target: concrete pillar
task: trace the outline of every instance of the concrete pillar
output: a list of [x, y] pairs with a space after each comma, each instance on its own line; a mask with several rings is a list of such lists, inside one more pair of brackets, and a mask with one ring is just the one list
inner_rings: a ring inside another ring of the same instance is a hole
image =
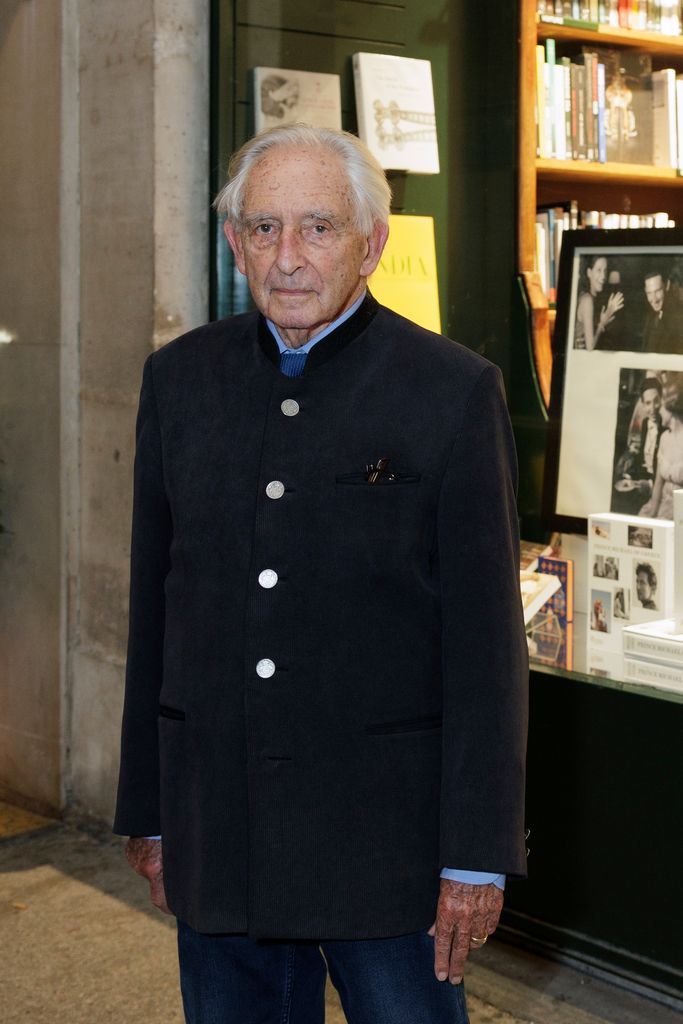
[[208, 42], [209, 0], [80, 0], [80, 248], [80, 529], [78, 563], [79, 594], [68, 635], [73, 653], [65, 686], [70, 696], [68, 777], [73, 799], [91, 813], [109, 818], [115, 793], [127, 623], [128, 570], [134, 422], [142, 365], [151, 349], [207, 319], [208, 286]]
[[59, 647], [60, 571], [59, 373], [60, 246], [59, 241], [60, 127], [60, 8], [50, 0], [4, 0], [0, 8], [0, 121], [3, 141], [0, 150], [0, 194], [3, 198], [0, 256], [0, 436], [0, 598], [0, 795], [48, 810], [61, 804], [60, 749], [61, 732]]
[[209, 0], [4, 0], [0, 8], [0, 114], [4, 141], [0, 151], [0, 187], [5, 197], [0, 265], [0, 340], [0, 396], [0, 562], [0, 794], [53, 810], [72, 801], [102, 818], [111, 815], [116, 780], [126, 638], [131, 487], [135, 415], [142, 363], [152, 349], [207, 318], [208, 282]]

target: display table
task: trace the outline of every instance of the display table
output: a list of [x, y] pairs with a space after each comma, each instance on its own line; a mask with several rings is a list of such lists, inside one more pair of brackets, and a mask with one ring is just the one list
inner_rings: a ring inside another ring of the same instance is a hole
[[681, 935], [683, 827], [683, 693], [587, 671], [585, 617], [576, 617], [573, 672], [549, 664], [531, 664], [527, 802], [529, 881], [508, 883], [501, 935], [547, 954], [580, 962], [589, 969], [617, 974], [631, 985], [644, 985], [666, 1001], [683, 1000], [683, 940]]
[[[580, 613], [576, 613], [573, 625], [573, 648], [572, 669], [568, 670], [563, 664], [550, 661], [539, 662], [531, 656], [530, 665], [532, 671], [591, 684], [610, 689], [622, 691], [676, 703], [683, 703], [683, 684], [675, 684], [664, 682], [646, 682], [641, 679], [629, 679], [623, 654], [603, 654], [594, 650], [589, 654], [587, 643], [587, 615]], [[658, 666], [652, 664], [653, 670]]]

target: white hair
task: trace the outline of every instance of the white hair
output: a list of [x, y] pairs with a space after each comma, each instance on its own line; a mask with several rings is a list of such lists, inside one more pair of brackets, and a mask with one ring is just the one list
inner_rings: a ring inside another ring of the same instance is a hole
[[390, 209], [391, 191], [383, 169], [367, 147], [351, 133], [297, 123], [264, 130], [245, 143], [231, 158], [228, 171], [228, 181], [216, 198], [214, 205], [217, 213], [225, 213], [227, 219], [237, 230], [241, 230], [245, 189], [251, 169], [270, 151], [279, 147], [291, 147], [324, 148], [336, 155], [342, 160], [350, 184], [355, 212], [355, 226], [363, 235], [369, 235], [375, 223], [387, 225]]

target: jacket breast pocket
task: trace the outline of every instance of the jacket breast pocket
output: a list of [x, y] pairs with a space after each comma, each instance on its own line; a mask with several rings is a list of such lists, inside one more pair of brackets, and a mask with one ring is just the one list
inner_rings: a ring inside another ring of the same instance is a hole
[[399, 473], [381, 476], [372, 484], [367, 481], [368, 474], [364, 472], [354, 472], [336, 476], [336, 483], [341, 485], [362, 486], [371, 490], [378, 487], [391, 488], [398, 488], [404, 485], [415, 484], [419, 483], [421, 478], [420, 474]]

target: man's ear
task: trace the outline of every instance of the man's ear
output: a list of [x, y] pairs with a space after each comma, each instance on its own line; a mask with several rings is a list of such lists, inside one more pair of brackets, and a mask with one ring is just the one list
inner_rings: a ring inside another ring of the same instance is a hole
[[241, 234], [235, 230], [234, 226], [230, 222], [226, 220], [223, 228], [225, 236], [234, 256], [237, 267], [241, 274], [246, 275], [246, 266], [244, 256]]
[[388, 225], [376, 222], [373, 227], [371, 234], [367, 237], [368, 249], [365, 257], [362, 263], [360, 272], [362, 277], [369, 277], [374, 271], [378, 264], [388, 237], [389, 231]]

